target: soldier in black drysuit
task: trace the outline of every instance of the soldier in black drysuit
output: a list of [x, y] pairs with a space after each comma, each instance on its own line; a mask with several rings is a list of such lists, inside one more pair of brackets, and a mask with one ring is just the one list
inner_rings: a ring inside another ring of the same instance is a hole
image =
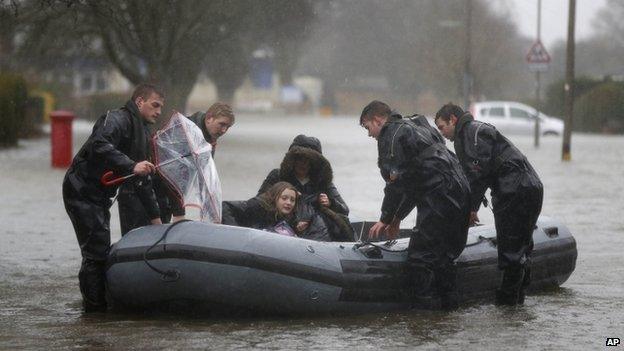
[[[425, 116], [417, 114], [410, 116], [402, 117], [405, 119], [410, 121], [416, 125], [429, 129], [435, 141], [441, 143], [445, 145], [445, 142], [443, 137], [438, 130], [431, 125]], [[399, 118], [401, 116], [397, 114]]]
[[455, 150], [471, 186], [471, 223], [478, 221], [477, 213], [487, 188], [491, 189], [492, 201], [497, 237], [499, 267], [503, 272], [503, 278], [496, 297], [497, 303], [508, 305], [522, 304], [524, 300], [524, 288], [530, 283], [530, 272], [529, 259], [533, 246], [532, 236], [542, 206], [543, 196], [543, 186], [537, 174], [525, 156], [506, 138], [491, 125], [474, 120], [473, 116], [454, 104], [446, 104], [436, 115], [436, 124], [444, 136], [454, 142]]
[[466, 243], [468, 230], [470, 189], [467, 180], [456, 159], [440, 140], [438, 135], [430, 125], [419, 125], [396, 114], [391, 115], [388, 105], [379, 101], [374, 101], [365, 107], [361, 115], [360, 123], [378, 143], [378, 164], [383, 178], [386, 182], [380, 220], [370, 229], [369, 236], [375, 238], [385, 232], [391, 237], [398, 232], [400, 222], [416, 207], [418, 211], [416, 225], [411, 235], [408, 250], [408, 263], [410, 267], [411, 284], [417, 297], [439, 297], [443, 308], [453, 308], [456, 303], [456, 273], [454, 261], [463, 250]]
[[146, 123], [153, 123], [159, 117], [163, 103], [163, 97], [156, 87], [149, 85], [138, 85], [131, 100], [122, 108], [110, 111], [98, 119], [90, 136], [75, 157], [65, 176], [63, 183], [63, 198], [65, 207], [72, 223], [81, 249], [82, 263], [79, 275], [80, 288], [86, 312], [106, 310], [105, 291], [105, 264], [110, 244], [110, 213], [111, 199], [117, 191], [117, 186], [103, 186], [100, 179], [105, 172], [112, 170], [116, 176], [137, 175], [129, 180], [137, 190], [137, 194], [153, 223], [160, 223], [158, 205], [152, 188], [149, 174], [154, 171], [154, 166], [146, 160], [149, 153], [149, 134]]

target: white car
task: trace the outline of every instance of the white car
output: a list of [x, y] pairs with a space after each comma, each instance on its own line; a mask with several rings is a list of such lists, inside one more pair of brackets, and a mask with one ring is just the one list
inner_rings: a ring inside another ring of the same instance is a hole
[[[508, 101], [485, 101], [471, 104], [470, 111], [475, 119], [491, 124], [504, 134], [516, 134], [533, 135], [535, 126], [535, 119], [538, 112], [535, 108], [529, 106], [521, 103]], [[540, 131], [542, 135], [563, 135], [564, 123], [561, 119], [548, 116], [539, 111], [540, 125]]]

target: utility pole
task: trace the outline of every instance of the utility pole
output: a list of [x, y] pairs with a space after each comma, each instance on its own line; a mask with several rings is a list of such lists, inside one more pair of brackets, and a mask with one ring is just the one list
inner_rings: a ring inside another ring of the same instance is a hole
[[[540, 139], [540, 110], [541, 106], [540, 91], [540, 70], [536, 70], [536, 112], [534, 132], [534, 147], [539, 149]], [[538, 0], [537, 3], [538, 8], [537, 11], [537, 42], [541, 42], [541, 0]]]
[[566, 78], [564, 87], [565, 93], [565, 119], [562, 150], [562, 161], [571, 161], [571, 136], [573, 116], [574, 94], [574, 87], [575, 45], [575, 16], [576, 0], [569, 0], [568, 36], [567, 39], [566, 66]]
[[464, 109], [467, 111], [470, 106], [470, 97], [472, 93], [472, 77], [470, 67], [471, 69], [471, 20], [472, 4], [472, 0], [466, 0], [465, 15], [465, 34], [464, 61], [463, 84]]

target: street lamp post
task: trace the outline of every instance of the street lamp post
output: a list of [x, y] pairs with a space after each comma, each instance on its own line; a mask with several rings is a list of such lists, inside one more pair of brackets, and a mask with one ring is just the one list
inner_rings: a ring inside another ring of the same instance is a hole
[[472, 92], [471, 58], [471, 20], [472, 4], [472, 0], [466, 0], [465, 17], [465, 31], [464, 62], [463, 83], [463, 87], [464, 109], [468, 110], [470, 106], [470, 99]]
[[564, 87], [565, 93], [565, 119], [562, 150], [562, 161], [571, 161], [571, 136], [573, 116], [574, 92], [574, 76], [575, 54], [575, 16], [576, 0], [569, 0], [569, 7], [568, 30], [566, 57], [566, 78]]
[[[534, 144], [535, 148], [538, 148], [540, 143], [540, 107], [541, 103], [540, 98], [540, 70], [536, 70], [536, 112], [534, 132]], [[538, 5], [537, 14], [537, 41], [541, 43], [541, 0], [536, 1]]]

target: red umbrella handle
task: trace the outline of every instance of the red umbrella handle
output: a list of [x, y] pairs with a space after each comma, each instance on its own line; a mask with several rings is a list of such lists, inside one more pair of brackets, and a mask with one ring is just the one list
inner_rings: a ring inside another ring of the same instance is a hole
[[106, 171], [101, 178], [101, 183], [105, 186], [109, 186], [121, 184], [123, 182], [127, 179], [135, 176], [135, 174], [130, 174], [125, 176], [119, 177], [115, 177], [113, 171]]

